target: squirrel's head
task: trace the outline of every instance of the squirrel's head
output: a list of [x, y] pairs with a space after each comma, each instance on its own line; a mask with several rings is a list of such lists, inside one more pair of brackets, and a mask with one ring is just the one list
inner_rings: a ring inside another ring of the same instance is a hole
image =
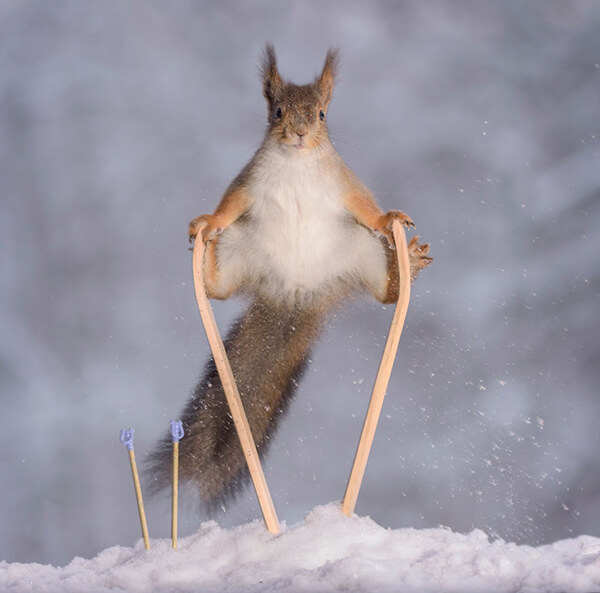
[[297, 85], [283, 81], [278, 71], [273, 45], [267, 44], [262, 65], [263, 91], [268, 104], [268, 132], [276, 141], [292, 150], [313, 149], [328, 141], [328, 135], [326, 119], [328, 107], [332, 97], [338, 62], [338, 52], [334, 48], [328, 51], [321, 74], [315, 78], [314, 82], [306, 85]]

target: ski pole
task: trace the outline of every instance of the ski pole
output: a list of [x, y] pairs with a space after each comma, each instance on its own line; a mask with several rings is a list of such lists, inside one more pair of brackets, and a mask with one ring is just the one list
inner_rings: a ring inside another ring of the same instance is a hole
[[172, 546], [175, 550], [177, 547], [178, 508], [178, 480], [179, 458], [179, 441], [184, 435], [184, 429], [181, 421], [171, 420], [171, 432], [173, 443], [173, 473], [172, 496], [172, 524], [171, 528], [172, 540]]
[[347, 516], [351, 516], [354, 511], [376, 429], [390, 377], [408, 307], [410, 296], [410, 266], [404, 229], [399, 221], [395, 219], [392, 228], [398, 263], [399, 275], [399, 295], [379, 368], [369, 404], [353, 465], [342, 504], [342, 510]]
[[128, 450], [135, 490], [142, 532], [146, 551], [150, 549], [150, 545], [146, 520], [140, 483], [135, 459], [133, 442], [134, 440], [134, 429], [121, 429], [120, 441], [125, 445]]

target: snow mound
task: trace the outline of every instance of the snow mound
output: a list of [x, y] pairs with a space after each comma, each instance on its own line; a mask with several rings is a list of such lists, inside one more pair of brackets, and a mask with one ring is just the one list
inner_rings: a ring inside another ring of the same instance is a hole
[[182, 593], [202, 591], [237, 592], [269, 591], [288, 592], [364, 591], [375, 592], [397, 591], [418, 592], [581, 592], [600, 591], [600, 539], [584, 536], [541, 547], [520, 546], [502, 541], [491, 541], [479, 529], [463, 536], [446, 529], [385, 529], [366, 517], [345, 517], [337, 503], [313, 509], [302, 523], [286, 528], [277, 536], [270, 535], [259, 520], [233, 529], [222, 529], [214, 522], [203, 523], [195, 535], [181, 539], [177, 550], [172, 550], [170, 540], [152, 540], [152, 549], [146, 552], [141, 541], [134, 548], [110, 547], [91, 560], [76, 558], [65, 567], [4, 562], [0, 564], [0, 591], [56, 593], [82, 592], [97, 593], [109, 591]]

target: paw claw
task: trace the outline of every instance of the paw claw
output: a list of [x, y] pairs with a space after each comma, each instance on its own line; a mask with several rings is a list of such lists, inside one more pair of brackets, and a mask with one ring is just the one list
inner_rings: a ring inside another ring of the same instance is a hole
[[197, 238], [198, 234], [201, 234], [202, 240], [205, 242], [215, 238], [215, 236], [221, 233], [223, 229], [222, 227], [216, 227], [214, 224], [214, 215], [202, 215], [193, 219], [189, 224], [188, 236], [191, 244], [193, 239]]
[[384, 215], [384, 225], [387, 229], [391, 229], [394, 220], [399, 220], [402, 225], [406, 227], [410, 227], [414, 228], [416, 226], [412, 220], [408, 215], [401, 211], [395, 210], [391, 210]]

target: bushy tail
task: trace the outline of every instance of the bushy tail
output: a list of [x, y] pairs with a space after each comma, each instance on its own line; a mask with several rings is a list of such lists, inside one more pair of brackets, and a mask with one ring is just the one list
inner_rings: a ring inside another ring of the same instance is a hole
[[[286, 410], [306, 365], [311, 346], [319, 334], [325, 312], [322, 307], [290, 307], [257, 300], [245, 312], [232, 328], [224, 343], [248, 420], [259, 454], [263, 456], [280, 419]], [[232, 497], [247, 480], [248, 471], [236, 431], [213, 359], [206, 367], [203, 379], [198, 383], [183, 413], [182, 418], [185, 434], [180, 443], [179, 473], [181, 481], [192, 482], [197, 488], [201, 499], [209, 510], [217, 508], [228, 498]], [[170, 438], [165, 438], [159, 445], [150, 460], [151, 486], [157, 491], [169, 485], [172, 473], [172, 446]]]

